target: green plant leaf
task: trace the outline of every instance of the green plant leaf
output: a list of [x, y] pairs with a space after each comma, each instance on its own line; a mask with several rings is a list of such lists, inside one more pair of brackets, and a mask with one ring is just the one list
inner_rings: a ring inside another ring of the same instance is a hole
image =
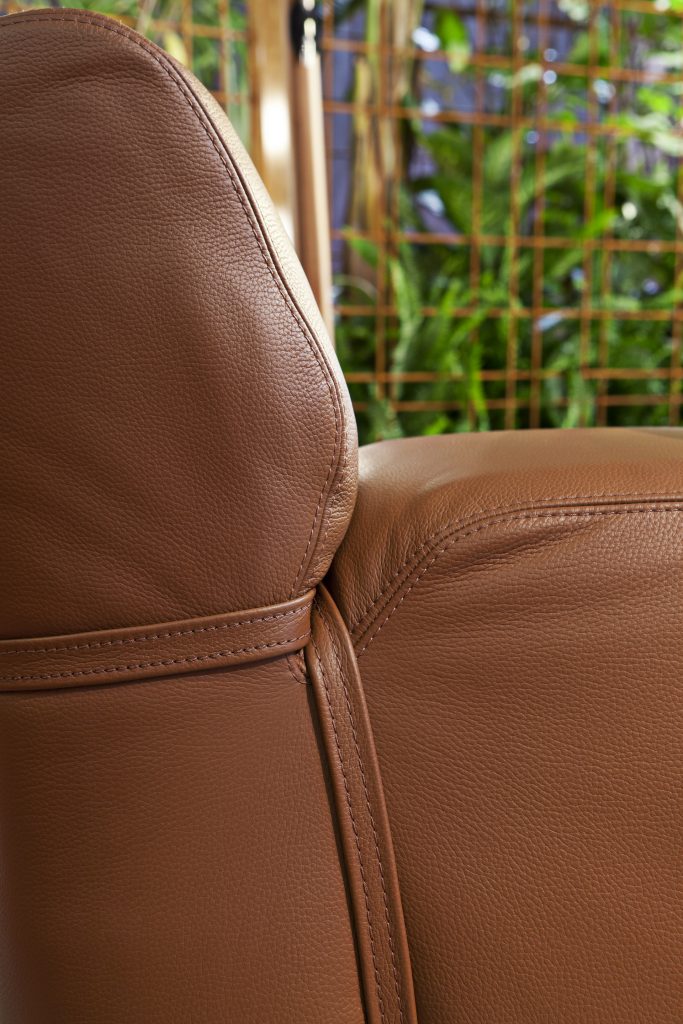
[[372, 268], [376, 268], [378, 261], [378, 248], [376, 243], [364, 238], [352, 236], [348, 238], [348, 246], [355, 252]]
[[588, 0], [558, 0], [558, 8], [570, 17], [573, 21], [580, 22], [584, 22], [588, 19], [590, 11], [590, 6]]
[[462, 72], [468, 65], [472, 49], [468, 31], [463, 21], [453, 10], [442, 9], [437, 12], [435, 23], [435, 30], [448, 57], [448, 63], [450, 70], [456, 73]]

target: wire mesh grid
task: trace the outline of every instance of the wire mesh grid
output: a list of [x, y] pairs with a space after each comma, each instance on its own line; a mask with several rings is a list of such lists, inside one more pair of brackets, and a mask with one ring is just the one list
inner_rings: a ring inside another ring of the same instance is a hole
[[586, 3], [581, 0], [469, 0], [445, 3], [414, 0], [368, 0], [363, 4], [327, 4], [325, 15], [325, 105], [332, 204], [338, 344], [365, 437], [459, 429], [628, 424], [680, 423], [683, 247], [682, 102], [683, 5], [671, 1]]
[[161, 46], [182, 63], [191, 68], [202, 83], [210, 90], [227, 113], [245, 143], [249, 141], [252, 99], [249, 84], [249, 60], [247, 6], [246, 0], [144, 0], [140, 3], [129, 0], [69, 0], [47, 4], [44, 0], [0, 0], [0, 15], [44, 7], [75, 7], [111, 15]]

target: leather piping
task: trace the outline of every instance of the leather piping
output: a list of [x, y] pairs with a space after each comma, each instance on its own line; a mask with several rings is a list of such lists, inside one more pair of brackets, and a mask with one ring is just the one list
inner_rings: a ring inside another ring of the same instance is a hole
[[314, 592], [310, 591], [302, 597], [270, 607], [160, 624], [33, 639], [0, 641], [0, 692], [75, 687], [138, 680], [154, 676], [193, 672], [261, 660], [301, 650], [309, 640], [311, 608]]
[[368, 1024], [416, 1024], [416, 1012], [410, 960], [390, 830], [377, 758], [361, 682], [349, 635], [328, 592], [321, 586], [315, 599], [310, 643], [305, 650], [307, 665], [318, 712], [331, 778], [353, 911]]

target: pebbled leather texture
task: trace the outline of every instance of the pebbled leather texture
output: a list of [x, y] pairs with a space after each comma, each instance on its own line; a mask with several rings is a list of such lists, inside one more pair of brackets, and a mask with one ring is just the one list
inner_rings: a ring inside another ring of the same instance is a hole
[[346, 893], [308, 684], [283, 659], [129, 684], [0, 695], [0, 931], [5, 931], [7, 952], [0, 974], [0, 1014], [3, 1024], [217, 1024], [234, 1021], [243, 1024], [364, 1024], [364, 1015]]
[[268, 608], [141, 627], [17, 641], [0, 641], [0, 692], [65, 688], [127, 682], [157, 676], [161, 673], [171, 675], [263, 660], [301, 650], [310, 638], [310, 615], [313, 591], [301, 598]]
[[412, 975], [391, 836], [373, 738], [357, 664], [347, 631], [326, 589], [321, 587], [315, 600], [311, 640], [305, 651], [329, 766], [355, 917], [355, 927], [364, 982], [365, 1005], [368, 1024], [416, 1024]]
[[[356, 482], [355, 428], [345, 385], [301, 270], [249, 162], [224, 117], [194, 79], [158, 49], [115, 21], [81, 11], [49, 10], [0, 18], [0, 343], [3, 351], [0, 384], [0, 640], [8, 659], [38, 660], [41, 679], [11, 680], [45, 688], [0, 693], [0, 1013], [3, 1024], [285, 1024], [362, 1024], [365, 1018], [351, 914], [318, 724], [300, 653], [227, 666], [255, 645], [283, 642], [282, 651], [299, 649], [307, 636], [311, 590], [326, 569], [351, 516]], [[93, 643], [118, 651], [121, 640], [145, 651], [145, 658], [90, 662]], [[218, 626], [241, 633], [243, 645], [204, 646]], [[54, 684], [86, 669], [90, 685], [55, 690]], [[116, 683], [105, 669], [124, 666]]]
[[[310, 292], [262, 186], [220, 109], [191, 76], [165, 54], [118, 23], [83, 11], [51, 10], [0, 18], [0, 337], [4, 367], [0, 385], [0, 652], [38, 665], [0, 694], [0, 1010], [3, 1024], [286, 1024], [492, 1024], [679, 1024], [683, 1001], [680, 806], [683, 431], [603, 431], [418, 439], [371, 446], [362, 453], [359, 505], [314, 610], [306, 674], [301, 653], [260, 659], [266, 643], [296, 651], [308, 636], [310, 593], [327, 569], [352, 515], [356, 484], [356, 442], [348, 395]], [[227, 664], [245, 648], [204, 646], [207, 630], [236, 630], [260, 660]], [[90, 664], [92, 644], [144, 648], [145, 660]], [[88, 686], [59, 687], [63, 674], [88, 670]], [[196, 661], [219, 653], [215, 668]]]
[[45, 10], [0, 18], [0, 176], [4, 187], [0, 213], [0, 296], [3, 366], [0, 394], [1, 451], [0, 638], [51, 635], [191, 618], [275, 604], [307, 592], [324, 572], [352, 514], [356, 475], [355, 426], [343, 378], [301, 270], [260, 182], [224, 115], [193, 77], [154, 46], [115, 21], [82, 11]]
[[456, 1020], [534, 1024], [678, 1024], [683, 1004], [680, 795], [682, 782], [683, 680], [683, 431], [588, 431], [397, 440], [362, 449], [357, 511], [327, 582], [352, 632], [378, 754], [394, 845], [420, 1024], [451, 1024]]

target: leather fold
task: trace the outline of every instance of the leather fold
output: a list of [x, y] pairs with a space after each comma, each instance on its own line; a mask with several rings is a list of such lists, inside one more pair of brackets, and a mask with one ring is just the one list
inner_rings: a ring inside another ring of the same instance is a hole
[[313, 590], [301, 597], [268, 607], [158, 624], [30, 639], [0, 641], [0, 692], [77, 687], [132, 681], [160, 675], [167, 676], [263, 660], [301, 650], [309, 639]]
[[368, 1024], [417, 1024], [416, 1010], [410, 959], [391, 835], [378, 762], [360, 675], [348, 632], [332, 599], [324, 586], [319, 586], [314, 602], [310, 642], [306, 649], [307, 666], [315, 697], [330, 773], [354, 918]]

